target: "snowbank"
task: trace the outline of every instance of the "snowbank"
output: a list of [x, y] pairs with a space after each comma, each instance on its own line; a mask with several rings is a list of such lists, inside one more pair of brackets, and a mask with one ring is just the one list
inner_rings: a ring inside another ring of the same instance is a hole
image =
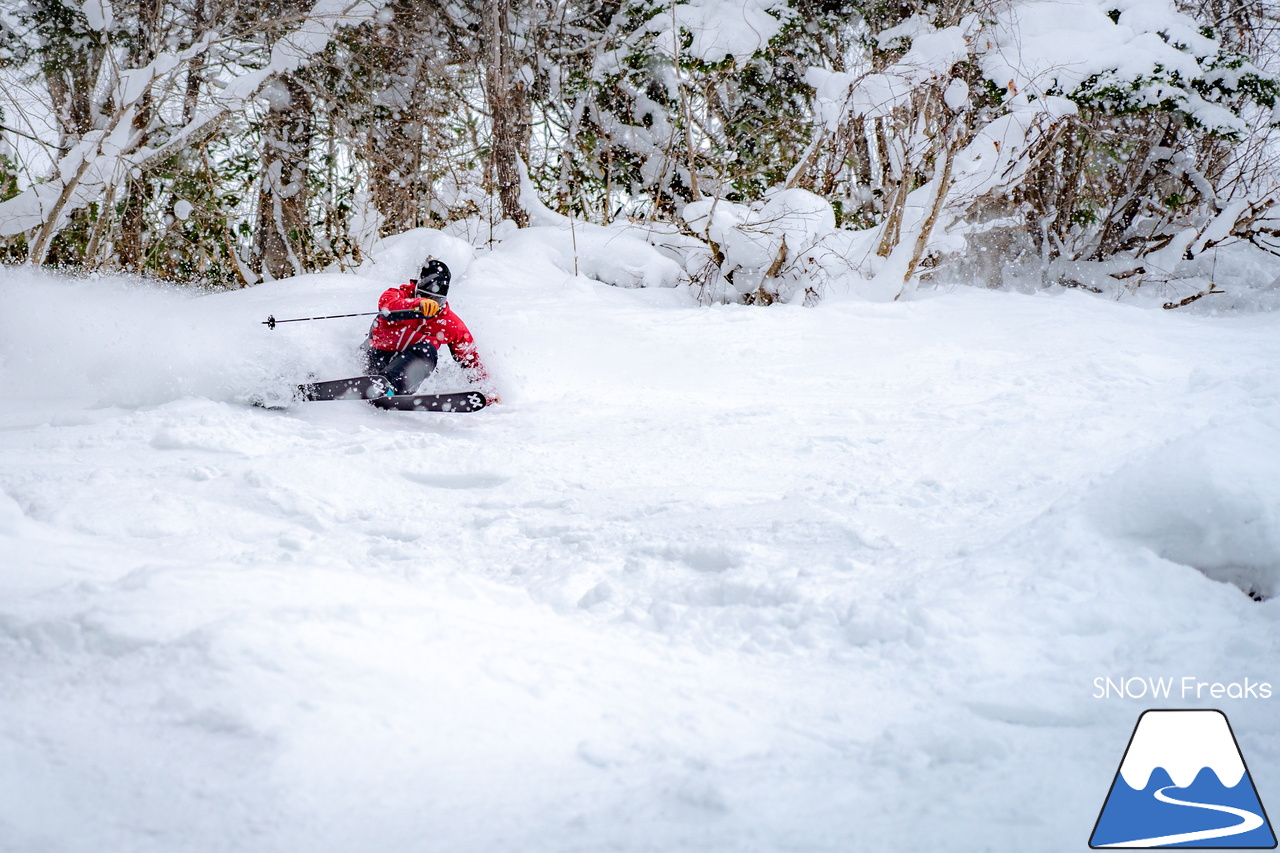
[[357, 270], [359, 274], [393, 282], [402, 283], [416, 278], [426, 259], [433, 258], [444, 261], [449, 267], [454, 280], [464, 278], [475, 256], [474, 248], [466, 242], [435, 229], [419, 228], [377, 240], [366, 254], [366, 259]]
[[649, 243], [629, 235], [624, 230], [585, 223], [570, 225], [536, 227], [517, 231], [503, 240], [503, 252], [518, 255], [527, 255], [545, 260], [564, 273], [577, 274], [617, 287], [676, 287], [684, 278], [683, 271], [676, 261], [664, 255]]

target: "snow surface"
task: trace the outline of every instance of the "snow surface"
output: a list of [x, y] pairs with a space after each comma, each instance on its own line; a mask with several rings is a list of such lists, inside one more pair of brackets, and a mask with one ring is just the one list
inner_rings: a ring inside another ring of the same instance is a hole
[[[550, 253], [512, 251], [477, 254], [450, 293], [498, 380], [504, 402], [472, 416], [382, 412], [351, 401], [263, 411], [243, 401], [308, 376], [349, 376], [367, 317], [265, 327], [260, 320], [370, 310], [388, 281], [379, 273], [314, 275], [208, 296], [109, 279], [69, 280], [27, 270], [0, 270], [0, 848], [6, 851], [421, 851], [1082, 850], [1144, 701], [1095, 700], [1095, 677], [1169, 676], [1278, 682], [1280, 604], [1246, 597], [1244, 582], [1275, 584], [1280, 570], [1274, 469], [1280, 426], [1280, 315], [1207, 316], [1122, 305], [1079, 292], [1032, 296], [967, 288], [878, 305], [833, 292], [819, 307], [695, 306], [687, 288], [621, 289], [564, 273]], [[1271, 700], [1206, 700], [1179, 706], [1226, 707], [1264, 802], [1280, 788], [1280, 719]], [[1248, 576], [1213, 580], [1227, 563]], [[463, 381], [445, 369], [438, 388]]]

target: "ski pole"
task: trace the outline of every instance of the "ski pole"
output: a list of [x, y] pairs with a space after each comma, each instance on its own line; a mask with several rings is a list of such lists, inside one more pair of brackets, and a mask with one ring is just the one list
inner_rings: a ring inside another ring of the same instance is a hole
[[269, 329], [274, 329], [278, 323], [284, 323], [342, 318], [361, 316], [370, 316], [379, 314], [382, 312], [362, 312], [352, 314], [334, 315], [300, 318], [277, 320], [273, 315], [269, 315], [266, 321], [262, 321], [262, 325], [267, 325]]
[[390, 322], [399, 322], [411, 320], [421, 320], [425, 316], [417, 309], [407, 309], [395, 311], [384, 309], [374, 312], [363, 312], [348, 314], [277, 320], [273, 315], [269, 315], [267, 321], [262, 321], [262, 325], [267, 325], [269, 329], [274, 329], [278, 323], [283, 323], [365, 316], [379, 316]]

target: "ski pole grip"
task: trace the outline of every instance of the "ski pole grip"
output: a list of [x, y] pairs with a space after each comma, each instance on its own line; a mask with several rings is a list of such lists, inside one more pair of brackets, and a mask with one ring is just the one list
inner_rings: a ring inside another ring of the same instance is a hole
[[423, 320], [423, 315], [416, 309], [408, 309], [395, 311], [385, 310], [378, 312], [381, 318], [389, 322], [399, 322], [413, 320]]

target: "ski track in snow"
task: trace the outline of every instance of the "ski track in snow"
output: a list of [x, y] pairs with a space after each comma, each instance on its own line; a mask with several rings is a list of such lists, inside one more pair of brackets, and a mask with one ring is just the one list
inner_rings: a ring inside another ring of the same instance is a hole
[[[1035, 297], [965, 290], [884, 306], [834, 298], [818, 308], [692, 307], [680, 291], [612, 289], [500, 251], [478, 257], [454, 297], [499, 381], [504, 403], [470, 416], [385, 412], [338, 401], [269, 412], [244, 405], [247, 395], [307, 378], [351, 375], [361, 320], [262, 328], [260, 319], [367, 309], [386, 282], [326, 274], [207, 297], [0, 270], [0, 632], [0, 847], [6, 851], [1045, 850], [1085, 844], [1140, 703], [1092, 700], [1094, 677], [1134, 674], [1266, 679], [1279, 651], [1276, 602], [1257, 603], [1175, 558], [1266, 575], [1280, 570], [1274, 449], [1280, 430], [1280, 319], [1267, 315], [1214, 318], [1120, 306], [1078, 293]], [[1236, 728], [1271, 746], [1248, 754], [1258, 779], [1280, 776], [1280, 726], [1264, 701], [1230, 706]], [[1166, 536], [1160, 519], [1185, 532], [1183, 517], [1216, 519], [1194, 543]], [[1188, 485], [1189, 499], [1149, 484], [1154, 469]], [[1231, 551], [1235, 523], [1258, 535], [1248, 554]], [[55, 329], [24, 319], [65, 302]]]

